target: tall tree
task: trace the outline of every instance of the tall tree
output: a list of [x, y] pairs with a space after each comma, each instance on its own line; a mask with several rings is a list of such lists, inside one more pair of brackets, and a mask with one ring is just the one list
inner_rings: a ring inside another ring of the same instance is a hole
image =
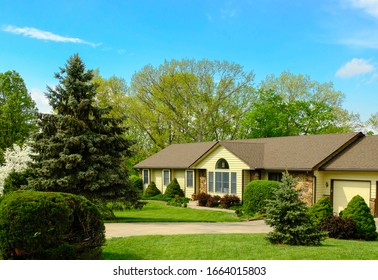
[[157, 67], [147, 66], [133, 76], [131, 86], [131, 99], [128, 113], [131, 122], [151, 140], [157, 149], [161, 149], [172, 143], [206, 141], [221, 139], [232, 139], [237, 137], [241, 118], [251, 103], [253, 90], [253, 73], [244, 72], [240, 65], [226, 62], [203, 60], [199, 61], [191, 60], [170, 60]]
[[332, 83], [327, 83], [321, 84], [315, 81], [311, 80], [309, 76], [295, 75], [289, 72], [283, 72], [278, 78], [273, 75], [267, 77], [261, 84], [254, 102], [242, 121], [241, 138], [285, 136], [307, 134], [314, 134], [348, 132], [353, 130], [360, 125], [359, 116], [348, 112], [342, 108], [343, 94], [339, 91], [334, 90]]
[[136, 202], [136, 194], [128, 178], [128, 172], [121, 166], [124, 156], [130, 156], [129, 148], [132, 143], [123, 137], [126, 128], [122, 125], [123, 119], [109, 116], [110, 108], [100, 108], [95, 105], [96, 87], [92, 80], [94, 72], [86, 70], [84, 64], [78, 55], [74, 55], [60, 71], [54, 75], [60, 82], [55, 88], [48, 87], [47, 97], [51, 106], [56, 114], [41, 114], [39, 119], [40, 131], [36, 136], [33, 143], [33, 148], [38, 154], [33, 157], [35, 161], [32, 166], [35, 171], [35, 177], [28, 182], [30, 187], [39, 190], [68, 192], [83, 195], [90, 199], [113, 199], [120, 198], [132, 202]]
[[15, 143], [20, 145], [25, 142], [36, 127], [37, 109], [35, 103], [28, 92], [23, 79], [16, 71], [8, 71], [4, 73], [0, 73], [0, 151], [12, 146]]
[[367, 125], [373, 129], [377, 132], [378, 132], [378, 112], [376, 113], [371, 115], [371, 116], [367, 122]]

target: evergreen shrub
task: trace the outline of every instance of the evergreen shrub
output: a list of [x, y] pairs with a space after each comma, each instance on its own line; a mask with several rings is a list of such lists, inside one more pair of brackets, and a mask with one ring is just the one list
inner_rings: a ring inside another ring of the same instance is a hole
[[32, 173], [31, 169], [27, 169], [25, 170], [20, 172], [12, 171], [4, 181], [4, 187], [3, 192], [4, 194], [21, 189], [21, 187], [29, 185], [28, 184], [28, 178], [31, 177]]
[[327, 232], [328, 236], [328, 237], [332, 238], [341, 239], [354, 239], [355, 237], [355, 229], [356, 231], [355, 222], [350, 218], [342, 218], [338, 216], [333, 216], [333, 215], [328, 217], [322, 222], [321, 226], [321, 230]]
[[143, 180], [140, 176], [134, 175], [132, 175], [131, 174], [130, 179], [132, 183], [133, 188], [138, 191], [141, 192], [143, 192]]
[[333, 216], [333, 208], [329, 198], [327, 197], [322, 197], [321, 199], [316, 202], [313, 206], [309, 208], [308, 213], [310, 218], [314, 225], [320, 228], [325, 220]]
[[220, 200], [220, 203], [222, 207], [222, 208], [227, 209], [231, 207], [240, 205], [240, 198], [238, 196], [234, 195], [225, 194]]
[[153, 181], [152, 180], [146, 189], [144, 195], [146, 198], [151, 197], [157, 196], [157, 195], [161, 194], [161, 192], [156, 186], [155, 182]]
[[175, 198], [176, 195], [180, 197], [184, 197], [185, 196], [183, 191], [180, 186], [176, 178], [174, 178], [167, 186], [164, 194], [166, 197]]
[[361, 196], [357, 195], [357, 196], [353, 197], [344, 210], [340, 212], [340, 217], [345, 218], [350, 218], [354, 221], [356, 225], [356, 229], [355, 236], [357, 239], [372, 240], [376, 240], [378, 235], [376, 231], [376, 225], [373, 217], [368, 206], [365, 201]]
[[40, 192], [28, 190], [29, 191], [15, 191], [3, 196], [0, 202], [0, 258], [7, 259], [27, 259], [46, 260], [51, 259], [55, 260], [66, 259], [101, 259], [102, 255], [102, 247], [105, 242], [105, 228], [99, 212], [95, 205], [83, 197], [67, 193], [49, 192]]
[[264, 212], [266, 207], [266, 200], [272, 197], [273, 191], [279, 187], [280, 183], [276, 181], [262, 180], [256, 180], [249, 183], [246, 187], [244, 192], [243, 201], [243, 207], [245, 212], [251, 215], [260, 212]]

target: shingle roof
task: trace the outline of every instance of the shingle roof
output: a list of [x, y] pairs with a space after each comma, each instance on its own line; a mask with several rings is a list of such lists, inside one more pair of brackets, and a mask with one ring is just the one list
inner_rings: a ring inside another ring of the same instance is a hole
[[336, 171], [338, 170], [343, 171], [378, 171], [378, 135], [373, 136], [367, 136], [363, 138], [346, 149], [345, 152], [339, 155], [321, 167], [321, 170]]
[[238, 157], [253, 169], [286, 170], [312, 170], [328, 161], [348, 145], [357, 139], [363, 137], [363, 133], [356, 133], [331, 134], [300, 136], [265, 138], [241, 140], [196, 143], [186, 144], [178, 144], [172, 145], [138, 164], [134, 167], [139, 168], [188, 168], [198, 160], [217, 144], [221, 145]]
[[134, 166], [136, 168], [166, 168], [187, 169], [197, 160], [214, 146], [218, 143], [216, 142], [198, 142], [200, 143], [174, 144], [173, 144], [155, 154]]

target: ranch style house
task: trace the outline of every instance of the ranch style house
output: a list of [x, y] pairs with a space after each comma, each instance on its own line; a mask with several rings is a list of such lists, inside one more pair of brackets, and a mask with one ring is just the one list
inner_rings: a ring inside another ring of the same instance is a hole
[[283, 172], [287, 171], [299, 181], [296, 188], [300, 190], [302, 200], [311, 205], [324, 196], [330, 197], [336, 214], [344, 209], [353, 196], [358, 194], [362, 196], [370, 207], [373, 215], [378, 216], [377, 190], [378, 186], [378, 135], [367, 136], [359, 132], [353, 133], [312, 135], [236, 140], [192, 143], [171, 145], [134, 166], [140, 172], [145, 188], [153, 180], [162, 193], [173, 178], [177, 179], [186, 196], [191, 198], [193, 194], [205, 193], [222, 196], [226, 194], [235, 194], [242, 199], [245, 186], [253, 180], [280, 180]]

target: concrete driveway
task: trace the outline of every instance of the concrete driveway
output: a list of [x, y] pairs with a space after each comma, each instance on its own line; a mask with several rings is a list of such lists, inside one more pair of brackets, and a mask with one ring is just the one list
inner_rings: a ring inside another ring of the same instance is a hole
[[154, 223], [105, 223], [106, 231], [106, 238], [148, 235], [158, 235], [181, 234], [211, 234], [234, 233], [267, 233], [271, 231], [271, 228], [265, 224], [264, 220], [258, 220], [254, 221], [242, 222], [222, 223], [172, 223], [168, 222]]

